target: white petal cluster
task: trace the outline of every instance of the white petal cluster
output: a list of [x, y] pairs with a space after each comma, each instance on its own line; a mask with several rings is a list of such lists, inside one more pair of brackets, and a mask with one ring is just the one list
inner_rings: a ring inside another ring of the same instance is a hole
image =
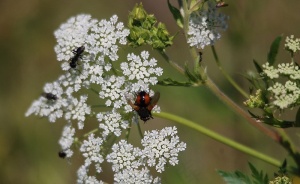
[[62, 135], [59, 141], [60, 146], [64, 153], [66, 153], [66, 157], [71, 157], [73, 155], [73, 151], [69, 148], [72, 146], [74, 139], [75, 132], [75, 128], [74, 128], [69, 124], [67, 124], [64, 128], [62, 134]]
[[97, 20], [91, 18], [91, 15], [83, 14], [81, 14], [75, 17], [72, 17], [65, 23], [61, 25], [59, 29], [54, 32], [54, 34], [56, 38], [58, 44], [55, 47], [55, 52], [57, 53], [57, 57], [58, 61], [64, 61], [62, 60], [68, 61], [73, 55], [72, 51], [77, 48], [83, 45], [86, 43], [91, 27], [97, 23]]
[[95, 138], [95, 136], [94, 134], [90, 134], [88, 138], [88, 140], [84, 140], [82, 146], [81, 144], [80, 150], [85, 158], [85, 164], [83, 164], [87, 167], [94, 163], [96, 167], [96, 170], [99, 174], [102, 170], [100, 166], [100, 165], [104, 160], [101, 153], [100, 154], [100, 149], [103, 143], [103, 139], [99, 137]]
[[[165, 165], [167, 164], [174, 165], [178, 164], [178, 153], [185, 150], [186, 146], [185, 142], [180, 142], [177, 135], [177, 131], [176, 127], [166, 127], [159, 131], [157, 130], [150, 131], [145, 133], [144, 137], [141, 141], [143, 148], [142, 150], [138, 148], [134, 147], [126, 141], [122, 140], [118, 143], [113, 145], [113, 152], [107, 156], [107, 161], [113, 163], [113, 171], [116, 172], [115, 178], [130, 178], [130, 181], [134, 181], [132, 177], [135, 176], [135, 172], [140, 171], [144, 169], [148, 170], [147, 166], [156, 168], [156, 171], [160, 173], [165, 170]], [[152, 176], [149, 180], [149, 182], [152, 181]], [[128, 173], [130, 170], [132, 173]], [[123, 176], [125, 172], [126, 176]], [[143, 175], [139, 176], [143, 178]]]
[[94, 176], [88, 176], [88, 170], [89, 172], [88, 168], [83, 165], [83, 166], [80, 167], [77, 172], [77, 183], [80, 184], [104, 184], [104, 182], [97, 180], [98, 179]]
[[121, 134], [123, 129], [124, 129], [128, 128], [129, 124], [129, 122], [128, 121], [123, 119], [121, 115], [121, 114], [118, 113], [113, 111], [108, 111], [110, 112], [102, 113], [98, 113], [97, 116], [98, 121], [100, 122], [99, 127], [99, 128], [103, 129], [102, 136], [105, 138], [109, 135], [113, 133], [115, 135], [119, 137]]
[[286, 37], [285, 44], [285, 48], [288, 50], [293, 52], [294, 53], [295, 53], [300, 50], [300, 39], [298, 38], [294, 38], [294, 35], [289, 36], [291, 37]]
[[272, 86], [268, 88], [268, 91], [272, 92], [275, 100], [273, 102], [274, 105], [279, 107], [280, 109], [284, 109], [289, 107], [296, 103], [298, 100], [300, 96], [300, 89], [295, 82], [289, 81], [287, 81], [284, 86], [282, 84], [277, 82]]
[[114, 15], [108, 20], [102, 20], [92, 19], [90, 15], [82, 14], [75, 17], [70, 18], [66, 23], [62, 24], [58, 30], [56, 30], [54, 34], [56, 38], [58, 43], [55, 47], [55, 51], [57, 54], [57, 59], [60, 61], [68, 61], [74, 54], [71, 52], [79, 47], [84, 46], [86, 47], [86, 52], [97, 57], [99, 61], [104, 61], [104, 57], [107, 56], [113, 61], [118, 60], [117, 50], [118, 52], [118, 44], [126, 45], [126, 38], [129, 34], [129, 30], [124, 28], [123, 22], [118, 22], [118, 16]]
[[150, 173], [149, 169], [146, 166], [145, 168], [139, 169], [135, 169], [129, 168], [131, 169], [125, 169], [121, 171], [114, 174], [114, 183], [119, 184], [125, 184], [123, 183], [130, 184], [142, 183], [145, 184], [157, 184], [161, 183], [161, 182], [160, 178], [157, 177], [153, 179], [153, 177]]
[[262, 65], [263, 71], [262, 76], [266, 76], [268, 78], [273, 80], [276, 79], [281, 79], [277, 81], [273, 85], [268, 88], [268, 90], [271, 94], [270, 100], [271, 99], [273, 104], [280, 109], [283, 109], [291, 107], [298, 105], [299, 101], [300, 93], [300, 88], [298, 80], [300, 79], [300, 73], [299, 66], [295, 65], [293, 62], [289, 63], [284, 63], [278, 64], [278, 67], [271, 66], [268, 62]]
[[65, 119], [68, 120], [77, 120], [79, 129], [82, 129], [84, 125], [83, 123], [85, 120], [86, 115], [89, 115], [91, 112], [91, 108], [87, 105], [86, 100], [87, 102], [88, 96], [86, 95], [82, 95], [81, 97], [80, 95], [80, 100], [76, 99], [77, 98], [72, 98], [72, 102], [70, 104], [67, 109], [69, 109], [68, 110], [65, 115]]
[[216, 8], [216, 4], [210, 1], [209, 0], [207, 9], [202, 8], [197, 12], [193, 12], [191, 15], [189, 24], [188, 39], [188, 43], [191, 47], [195, 46], [199, 49], [203, 49], [205, 46], [214, 44], [216, 40], [220, 39], [221, 37], [220, 31], [224, 31], [226, 30], [228, 26], [226, 22], [228, 18], [228, 16], [218, 12], [218, 9]]
[[299, 80], [300, 78], [300, 73], [299, 66], [294, 64], [293, 62], [289, 63], [282, 63], [278, 65], [278, 70], [280, 74], [287, 76], [291, 79], [295, 80]]
[[105, 105], [108, 106], [113, 106], [118, 109], [119, 108], [124, 104], [126, 103], [126, 102], [123, 97], [124, 95], [124, 87], [125, 79], [123, 76], [117, 77], [113, 75], [112, 75], [103, 80], [102, 84], [101, 85], [101, 90], [99, 93], [99, 97], [103, 99], [106, 99]]
[[38, 99], [33, 102], [25, 114], [25, 116], [28, 116], [32, 114], [37, 115], [41, 117], [48, 117], [49, 121], [51, 122], [55, 122], [56, 120], [57, 119], [62, 117], [63, 115], [63, 110], [68, 104], [67, 100], [63, 98], [62, 99], [63, 89], [58, 82], [54, 82], [52, 83], [46, 83], [44, 87], [44, 92], [46, 93], [50, 93], [56, 96], [58, 98], [55, 100], [49, 100], [46, 98], [42, 96]]
[[115, 172], [119, 172], [120, 170], [129, 169], [136, 169], [140, 166], [142, 165], [142, 160], [139, 159], [141, 155], [142, 151], [138, 148], [134, 147], [125, 140], [120, 140], [119, 143], [113, 145], [112, 148], [113, 153], [108, 154], [106, 158], [108, 163], [109, 162], [112, 163], [112, 170]]
[[175, 127], [167, 127], [160, 130], [161, 131], [155, 130], [150, 132], [146, 132], [141, 142], [144, 147], [142, 157], [146, 159], [147, 161], [148, 166], [153, 167], [154, 165], [157, 171], [157, 172], [161, 172], [165, 170], [165, 165], [168, 163], [173, 166], [179, 163], [177, 158], [180, 151], [184, 151], [186, 147], [185, 143], [179, 141], [179, 137], [177, 135], [177, 128]]
[[270, 66], [270, 65], [268, 62], [262, 65], [262, 66], [264, 74], [268, 76], [270, 79], [274, 79], [279, 77], [279, 75], [278, 70], [273, 67], [275, 66]]
[[126, 80], [131, 81], [132, 92], [147, 91], [149, 91], [149, 85], [153, 85], [157, 84], [158, 81], [157, 76], [161, 76], [163, 72], [162, 68], [158, 67], [157, 66], [157, 60], [153, 58], [149, 58], [149, 52], [147, 51], [142, 51], [140, 55], [140, 56], [131, 53], [127, 55], [127, 60], [126, 62], [122, 62], [120, 66], [122, 70], [124, 75], [126, 76]]

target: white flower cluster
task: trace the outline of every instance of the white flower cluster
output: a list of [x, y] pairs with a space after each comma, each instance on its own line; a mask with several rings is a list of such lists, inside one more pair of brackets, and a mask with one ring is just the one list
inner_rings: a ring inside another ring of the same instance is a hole
[[286, 37], [285, 44], [285, 48], [288, 50], [293, 52], [294, 53], [295, 53], [300, 50], [300, 39], [298, 38], [294, 38], [294, 35], [289, 36], [291, 37]]
[[[54, 32], [57, 42], [55, 49], [58, 61], [62, 61], [62, 68], [65, 73], [52, 83], [47, 83], [41, 96], [35, 100], [24, 115], [28, 116], [32, 114], [48, 118], [50, 122], [55, 122], [60, 118], [64, 118], [67, 122], [59, 142], [61, 149], [62, 157], [70, 158], [73, 154], [72, 145], [80, 145], [80, 151], [85, 159], [84, 163], [77, 171], [77, 183], [104, 183], [91, 174], [94, 170], [95, 175], [102, 172], [101, 164], [105, 161], [112, 163], [112, 168], [115, 173], [115, 183], [160, 183], [160, 178], [152, 176], [148, 167], [155, 167], [158, 173], [164, 171], [166, 164], [174, 165], [178, 163], [178, 152], [183, 151], [186, 145], [179, 141], [176, 128], [166, 128], [160, 131], [147, 132], [142, 142], [144, 149], [136, 148], [123, 140], [112, 146], [112, 153], [107, 155], [109, 145], [112, 137], [120, 137], [124, 129], [128, 129], [130, 124], [132, 125], [136, 116], [124, 116], [124, 113], [128, 113], [133, 111], [132, 107], [127, 103], [128, 99], [134, 101], [137, 92], [146, 91], [151, 97], [155, 94], [149, 87], [158, 83], [157, 77], [162, 75], [163, 71], [157, 64], [157, 60], [150, 57], [148, 51], [143, 51], [138, 55], [131, 53], [127, 54], [127, 59], [123, 60], [119, 59], [118, 52], [120, 45], [125, 45], [129, 30], [124, 28], [123, 23], [117, 22], [118, 18], [115, 14], [108, 20], [100, 20], [92, 19], [90, 15], [82, 14], [71, 18]], [[84, 129], [87, 117], [97, 118], [96, 129], [84, 135], [82, 139], [77, 138], [74, 122], [78, 124], [77, 129]], [[86, 90], [90, 90], [96, 94], [93, 100], [88, 99], [92, 94], [86, 96]], [[92, 102], [96, 106], [105, 107], [105, 110], [88, 105]], [[159, 113], [159, 107], [155, 106], [153, 110]]]
[[148, 167], [155, 167], [156, 171], [160, 173], [165, 170], [165, 165], [167, 164], [174, 165], [178, 164], [178, 153], [185, 150], [186, 146], [185, 142], [180, 142], [177, 135], [177, 131], [176, 127], [165, 127], [161, 131], [155, 130], [146, 132], [144, 137], [141, 141], [142, 145], [145, 149], [136, 148], [131, 145], [124, 140], [122, 140], [118, 143], [113, 145], [113, 152], [107, 155], [107, 161], [113, 163], [113, 170], [116, 173], [114, 178], [117, 183], [157, 183], [161, 181], [157, 178], [153, 179], [151, 175], [149, 175], [149, 171]]
[[274, 96], [274, 99], [273, 104], [281, 109], [284, 109], [289, 107], [295, 104], [298, 100], [300, 96], [300, 89], [295, 82], [288, 81], [283, 85], [277, 82], [272, 86], [268, 88], [268, 91], [272, 92]]
[[270, 65], [268, 62], [262, 65], [263, 69], [263, 74], [267, 75], [268, 78], [273, 79], [277, 78], [279, 77], [278, 70], [273, 67], [275, 66], [270, 66]]
[[224, 31], [226, 30], [228, 26], [226, 22], [228, 20], [228, 16], [218, 12], [218, 8], [216, 8], [216, 4], [210, 1], [209, 0], [207, 9], [204, 9], [204, 7], [197, 12], [193, 12], [190, 17], [188, 35], [188, 41], [187, 41], [191, 47], [195, 46], [199, 49], [203, 49], [205, 46], [214, 44], [216, 40], [220, 39], [221, 37], [220, 31]]
[[263, 69], [263, 74], [265, 74], [268, 78], [273, 79], [279, 78], [281, 76], [279, 75], [286, 76], [293, 80], [299, 80], [300, 78], [300, 73], [299, 66], [295, 65], [293, 62], [289, 63], [282, 63], [278, 65], [278, 68], [273, 67], [275, 66], [270, 66], [270, 64], [268, 62], [262, 65]]
[[71, 125], [67, 124], [64, 128], [62, 134], [61, 139], [60, 137], [59, 144], [60, 144], [63, 151], [66, 155], [66, 157], [70, 158], [73, 154], [73, 151], [70, 149], [73, 143], [74, 139], [75, 131], [75, 127], [74, 129]]
[[94, 134], [90, 134], [88, 138], [88, 140], [84, 140], [82, 146], [81, 144], [80, 151], [81, 151], [83, 156], [86, 158], [84, 166], [87, 167], [89, 167], [92, 163], [93, 161], [95, 164], [97, 174], [98, 172], [99, 174], [102, 170], [100, 166], [100, 165], [104, 160], [101, 153], [100, 154], [100, 149], [103, 142], [103, 141], [104, 140], [99, 137], [95, 138]]
[[167, 127], [159, 131], [155, 130], [150, 132], [146, 132], [143, 139], [142, 140], [142, 144], [144, 148], [142, 156], [147, 162], [148, 166], [153, 167], [151, 166], [155, 166], [157, 171], [161, 173], [163, 171], [166, 164], [174, 165], [178, 164], [178, 154], [180, 151], [184, 151], [186, 147], [185, 143], [179, 141], [179, 137], [177, 135], [177, 128], [175, 127]]
[[294, 106], [298, 102], [300, 95], [300, 89], [299, 85], [300, 73], [299, 67], [293, 63], [280, 63], [276, 69], [274, 66], [270, 66], [269, 63], [264, 63], [266, 64], [262, 65], [263, 71], [262, 76], [265, 76], [264, 75], [270, 79], [279, 79], [285, 77], [285, 83], [279, 82], [275, 82], [275, 84], [274, 85], [269, 87], [268, 89], [272, 94], [273, 104], [281, 109], [283, 109]]

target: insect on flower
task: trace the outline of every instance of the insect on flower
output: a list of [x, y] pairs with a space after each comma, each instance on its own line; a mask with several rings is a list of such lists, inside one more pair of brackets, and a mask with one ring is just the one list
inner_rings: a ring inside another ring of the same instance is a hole
[[158, 92], [155, 93], [153, 97], [150, 97], [149, 94], [144, 91], [142, 91], [138, 93], [136, 97], [135, 103], [133, 104], [130, 99], [127, 99], [128, 104], [137, 112], [140, 117], [140, 119], [144, 121], [144, 123], [150, 119], [151, 118], [153, 119], [151, 112], [151, 111], [157, 103], [160, 97], [160, 93]]
[[57, 96], [51, 93], [44, 93], [46, 92], [42, 93], [42, 96], [46, 98], [48, 100], [53, 100], [53, 101], [57, 100]]
[[71, 68], [75, 69], [77, 67], [78, 63], [77, 63], [80, 57], [81, 60], [82, 58], [82, 53], [84, 52], [85, 48], [84, 46], [80, 46], [82, 47], [78, 47], [75, 51], [75, 48], [72, 52], [74, 53], [74, 56], [69, 60], [70, 62], [69, 64]]
[[68, 155], [63, 151], [59, 151], [58, 154], [59, 157], [63, 159]]

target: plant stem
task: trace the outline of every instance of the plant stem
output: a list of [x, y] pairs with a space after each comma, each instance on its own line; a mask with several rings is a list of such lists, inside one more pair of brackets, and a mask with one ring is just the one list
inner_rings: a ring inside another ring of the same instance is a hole
[[220, 90], [208, 76], [206, 83], [206, 86], [222, 101], [228, 106], [232, 109], [238, 114], [242, 116], [244, 118], [250, 123], [257, 128], [263, 132], [272, 139], [276, 142], [280, 143], [280, 136], [274, 131], [262, 125], [262, 123], [257, 121], [250, 116], [248, 112], [247, 112], [242, 109], [234, 102]]
[[137, 124], [139, 134], [141, 138], [142, 140], [143, 138], [143, 134], [141, 130], [141, 128], [139, 122]]
[[277, 167], [281, 166], [281, 162], [279, 160], [272, 158], [269, 156], [255, 150], [239, 143], [232, 140], [217, 133], [191, 121], [175, 115], [169, 113], [163, 112], [159, 113], [153, 113], [156, 117], [160, 117], [166, 119], [168, 119], [176, 122], [189, 127], [211, 138], [215, 140], [223, 143], [235, 149], [250, 155], [266, 162]]
[[182, 74], [186, 73], [185, 72], [183, 68], [181, 67], [176, 63], [169, 59], [168, 55], [163, 51], [161, 51], [157, 50], [164, 59], [173, 67]]
[[249, 98], [248, 94], [230, 77], [228, 73], [224, 70], [223, 69], [220, 62], [214, 46], [212, 44], [211, 48], [212, 48], [213, 55], [215, 59], [217, 65], [220, 70], [225, 77], [231, 84], [232, 86], [233, 84], [234, 88], [238, 90], [245, 98]]

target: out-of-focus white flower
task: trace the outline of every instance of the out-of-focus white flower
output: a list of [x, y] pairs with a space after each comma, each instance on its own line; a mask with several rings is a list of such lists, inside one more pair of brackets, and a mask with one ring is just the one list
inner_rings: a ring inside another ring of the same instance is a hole
[[286, 37], [285, 44], [285, 48], [288, 50], [293, 52], [294, 53], [300, 50], [300, 39], [298, 38], [294, 38], [294, 35], [289, 36], [291, 37]]
[[59, 143], [64, 153], [66, 153], [66, 157], [71, 157], [73, 155], [73, 151], [70, 148], [73, 143], [74, 139], [75, 129], [69, 124], [67, 124], [64, 128], [62, 134], [61, 139], [60, 137]]
[[104, 184], [104, 182], [102, 181], [97, 180], [95, 176], [88, 176], [88, 168], [84, 165], [83, 165], [78, 169], [77, 174], [77, 183], [80, 184]]
[[278, 70], [273, 67], [275, 66], [270, 66], [270, 65], [268, 62], [262, 65], [262, 66], [264, 74], [266, 74], [270, 79], [274, 79], [279, 77]]
[[210, 1], [209, 0], [207, 10], [203, 8], [198, 11], [199, 12], [193, 12], [190, 17], [189, 28], [187, 35], [188, 33], [188, 41], [187, 41], [191, 47], [195, 46], [199, 49], [203, 49], [205, 46], [214, 44], [216, 40], [220, 39], [221, 37], [220, 31], [225, 31], [228, 27], [226, 22], [228, 18], [228, 16], [218, 12], [218, 8], [216, 8], [216, 4]]

